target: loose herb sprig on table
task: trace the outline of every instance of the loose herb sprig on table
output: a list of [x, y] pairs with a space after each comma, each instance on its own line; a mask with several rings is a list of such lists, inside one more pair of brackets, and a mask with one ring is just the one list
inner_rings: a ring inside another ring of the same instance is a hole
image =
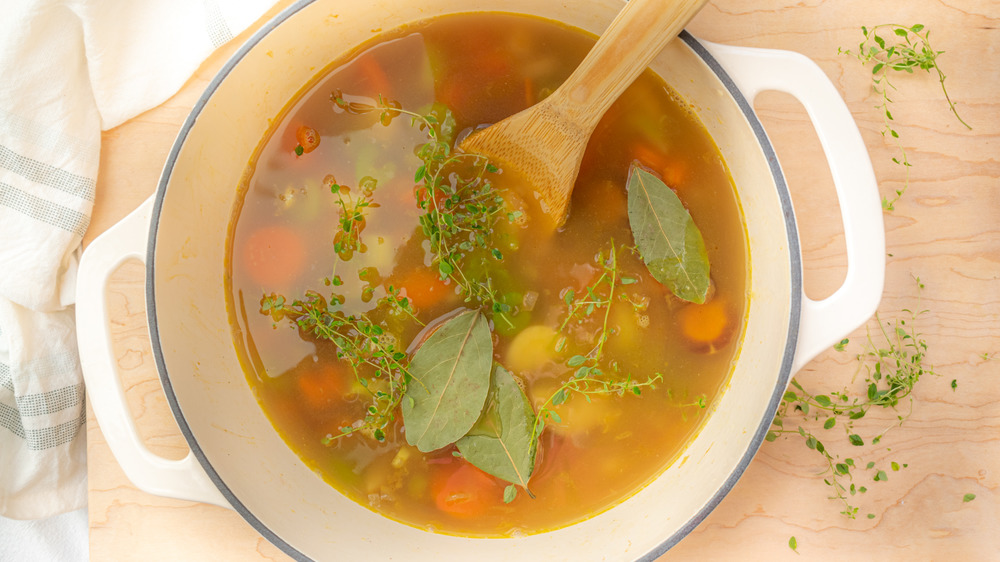
[[[864, 38], [855, 49], [838, 49], [838, 53], [853, 56], [866, 65], [872, 64], [872, 89], [881, 98], [876, 108], [881, 111], [883, 124], [881, 134], [892, 138], [900, 153], [900, 157], [893, 157], [891, 161], [904, 167], [905, 175], [903, 186], [895, 192], [893, 199], [883, 197], [883, 209], [890, 212], [908, 188], [910, 163], [898, 132], [893, 125], [895, 120], [890, 109], [893, 100], [889, 95], [897, 89], [891, 80], [895, 72], [911, 74], [917, 69], [936, 72], [943, 93], [951, 111], [959, 122], [967, 128], [972, 129], [960, 116], [945, 87], [945, 76], [936, 58], [945, 52], [933, 50], [929, 40], [929, 31], [921, 24], [906, 26], [895, 24], [884, 24], [871, 27], [861, 27]], [[888, 33], [888, 40], [878, 32]]]
[[[820, 430], [806, 429], [810, 419], [817, 422], [822, 419], [822, 432], [840, 426], [848, 442], [853, 446], [865, 446], [865, 439], [853, 430], [855, 421], [864, 418], [873, 407], [896, 409], [900, 402], [909, 396], [922, 376], [934, 373], [933, 368], [924, 362], [927, 350], [927, 342], [913, 325], [927, 311], [904, 309], [907, 318], [884, 323], [877, 313], [874, 320], [878, 327], [874, 335], [869, 330], [863, 351], [858, 354], [859, 370], [865, 372], [866, 391], [863, 397], [853, 396], [846, 390], [820, 394], [809, 392], [794, 377], [791, 384], [795, 389], [786, 391], [772, 426], [766, 437], [767, 441], [774, 441], [781, 435], [797, 434], [803, 438], [806, 446], [823, 456], [826, 466], [823, 471], [824, 483], [832, 488], [834, 495], [830, 498], [839, 500], [845, 508], [840, 512], [853, 520], [860, 509], [853, 504], [852, 496], [866, 492], [867, 488], [854, 483], [857, 466], [855, 459], [849, 456], [842, 459], [827, 448], [818, 436]], [[877, 445], [891, 428], [902, 424], [909, 413], [896, 413], [897, 422], [881, 431], [869, 441]], [[875, 472], [873, 481], [885, 481], [889, 477], [871, 461], [864, 469]], [[793, 414], [800, 417], [798, 426], [793, 429], [790, 418]], [[905, 466], [893, 461], [889, 466], [894, 472]], [[848, 343], [846, 340], [837, 345], [842, 351]], [[917, 278], [918, 290], [924, 287]]]

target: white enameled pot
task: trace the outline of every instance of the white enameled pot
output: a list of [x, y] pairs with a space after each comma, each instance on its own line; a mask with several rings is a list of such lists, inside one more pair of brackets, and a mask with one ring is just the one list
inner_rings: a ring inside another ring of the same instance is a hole
[[[560, 530], [520, 538], [477, 539], [435, 534], [394, 522], [344, 497], [305, 466], [279, 437], [251, 394], [232, 343], [223, 282], [227, 231], [242, 173], [270, 120], [329, 62], [380, 31], [429, 16], [453, 12], [503, 10], [551, 18], [599, 34], [621, 8], [621, 0], [589, 0], [571, 4], [533, 0], [378, 0], [367, 2], [320, 0], [298, 2], [254, 35], [223, 68], [189, 115], [172, 149], [154, 197], [90, 244], [80, 264], [77, 304], [79, 347], [91, 405], [113, 452], [131, 481], [149, 493], [232, 507], [269, 540], [297, 559], [479, 560], [650, 559], [667, 550], [696, 526], [736, 483], [760, 445], [792, 373], [873, 315], [880, 298], [884, 273], [884, 236], [880, 203], [870, 161], [854, 121], [832, 84], [814, 63], [794, 53], [713, 45], [684, 34], [657, 57], [651, 66], [689, 102], [719, 146], [734, 179], [745, 220], [749, 246], [749, 306], [744, 337], [732, 378], [701, 430], [677, 460], [646, 488], [610, 510]], [[803, 295], [801, 254], [791, 201], [776, 156], [750, 104], [763, 89], [791, 93], [807, 108], [829, 162], [844, 224], [848, 269], [843, 285], [831, 297], [815, 302]], [[142, 444], [128, 410], [111, 351], [104, 290], [110, 273], [129, 257], [145, 261], [147, 268], [147, 304], [150, 335], [163, 389], [192, 451], [183, 461], [165, 460], [150, 453]]]

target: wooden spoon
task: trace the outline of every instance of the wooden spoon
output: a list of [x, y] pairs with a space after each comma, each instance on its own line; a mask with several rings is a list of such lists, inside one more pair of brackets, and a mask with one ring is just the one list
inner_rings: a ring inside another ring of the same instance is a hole
[[485, 155], [525, 182], [535, 193], [544, 212], [560, 226], [566, 219], [571, 194], [590, 135], [608, 108], [702, 7], [708, 0], [629, 0], [580, 65], [564, 83], [547, 98], [531, 107], [488, 127], [475, 131], [459, 144], [463, 151]]

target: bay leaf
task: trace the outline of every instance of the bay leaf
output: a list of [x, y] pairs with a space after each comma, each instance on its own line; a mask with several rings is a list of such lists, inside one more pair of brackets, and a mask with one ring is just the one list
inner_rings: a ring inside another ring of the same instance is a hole
[[458, 449], [468, 461], [483, 471], [514, 484], [526, 487], [534, 467], [536, 447], [532, 435], [535, 415], [528, 399], [512, 374], [500, 365], [495, 365], [489, 397], [483, 415], [469, 433], [456, 443]]
[[477, 309], [459, 314], [442, 324], [415, 352], [410, 362], [409, 371], [412, 378], [407, 387], [402, 405], [402, 412], [407, 442], [422, 452], [429, 452], [453, 443], [466, 434], [481, 416], [490, 385], [493, 349], [492, 338], [485, 318]]
[[706, 248], [701, 234], [689, 213], [672, 189], [654, 175], [634, 164], [630, 170], [628, 182], [628, 215], [636, 246], [652, 276], [681, 299], [700, 304], [705, 302], [710, 284], [710, 268]]

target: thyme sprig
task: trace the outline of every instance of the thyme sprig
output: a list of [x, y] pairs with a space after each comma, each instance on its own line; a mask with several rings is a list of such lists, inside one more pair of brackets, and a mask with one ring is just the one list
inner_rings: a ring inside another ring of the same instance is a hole
[[340, 228], [334, 237], [334, 249], [341, 260], [348, 261], [357, 250], [363, 252], [367, 250], [361, 240], [361, 233], [366, 225], [366, 219], [369, 209], [380, 207], [378, 203], [374, 202], [373, 195], [378, 182], [370, 176], [363, 177], [359, 182], [358, 189], [360, 193], [355, 196], [351, 194], [351, 187], [339, 184], [331, 173], [324, 178], [324, 183], [337, 198]]
[[[892, 80], [894, 73], [912, 74], [916, 69], [935, 72], [950, 110], [957, 120], [967, 128], [972, 129], [961, 117], [945, 86], [945, 75], [936, 59], [945, 51], [935, 51], [930, 43], [929, 32], [922, 24], [907, 26], [896, 24], [883, 24], [870, 27], [861, 27], [864, 38], [855, 49], [838, 49], [838, 53], [855, 57], [864, 65], [871, 65], [872, 89], [880, 97], [876, 107], [882, 115], [882, 137], [891, 137], [901, 155], [892, 158], [893, 162], [902, 166], [905, 171], [903, 186], [896, 190], [893, 198], [883, 197], [883, 210], [892, 211], [896, 202], [902, 197], [909, 185], [909, 169], [912, 165], [909, 160], [898, 131], [894, 127], [894, 118], [890, 108], [893, 102], [891, 95], [897, 89]], [[882, 36], [879, 32], [888, 33], [888, 39]]]
[[401, 296], [401, 290], [393, 285], [389, 284], [386, 288], [386, 296], [380, 300], [380, 304], [385, 304], [396, 313], [405, 315], [421, 326], [426, 326], [426, 323], [419, 319], [408, 298]]
[[644, 388], [654, 389], [663, 378], [662, 374], [656, 373], [642, 381], [635, 380], [631, 374], [613, 378], [600, 368], [595, 358], [581, 355], [574, 355], [566, 363], [567, 367], [576, 368], [573, 375], [567, 380], [538, 408], [532, 432], [532, 441], [536, 442], [547, 422], [561, 423], [561, 418], [554, 409], [567, 401], [575, 394], [580, 396], [590, 404], [592, 396], [623, 396], [629, 393], [639, 397]]
[[[415, 150], [422, 163], [413, 174], [418, 205], [424, 213], [419, 219], [422, 231], [429, 241], [433, 260], [441, 279], [454, 281], [468, 301], [474, 300], [487, 306], [495, 317], [510, 323], [506, 316], [511, 307], [500, 299], [488, 272], [478, 276], [470, 275], [467, 261], [478, 253], [501, 262], [504, 254], [492, 244], [492, 233], [497, 222], [504, 214], [504, 200], [501, 192], [488, 176], [499, 171], [485, 156], [453, 150], [456, 124], [451, 112], [442, 104], [434, 103], [428, 112], [423, 114], [403, 109], [399, 103], [379, 95], [372, 103], [346, 98], [341, 90], [334, 90], [330, 98], [339, 109], [356, 114], [378, 112], [379, 123], [388, 126], [396, 116], [405, 115], [411, 117], [411, 124], [427, 134], [429, 140]], [[515, 212], [507, 212], [507, 220], [516, 221]]]
[[[275, 322], [287, 319], [293, 322], [301, 332], [317, 339], [330, 341], [335, 345], [337, 358], [351, 366], [358, 381], [370, 394], [372, 403], [368, 406], [362, 423], [341, 428], [341, 433], [324, 440], [327, 445], [335, 439], [359, 431], [370, 431], [373, 437], [379, 441], [385, 440], [385, 429], [395, 420], [395, 412], [412, 378], [408, 370], [406, 353], [399, 349], [397, 338], [364, 314], [348, 315], [338, 308], [344, 301], [343, 297], [333, 294], [329, 300], [314, 291], [307, 291], [304, 298], [289, 302], [282, 296], [273, 293], [262, 297], [260, 304], [261, 313], [270, 315]], [[385, 381], [388, 390], [371, 382], [377, 379]]]
[[[600, 251], [595, 260], [601, 267], [601, 275], [579, 294], [570, 288], [562, 297], [567, 307], [567, 313], [557, 332], [564, 333], [570, 324], [598, 323], [598, 327], [595, 344], [588, 352], [570, 357], [565, 363], [568, 368], [575, 369], [572, 376], [567, 380], [539, 407], [532, 435], [532, 440], [537, 440], [548, 420], [560, 424], [561, 418], [554, 409], [567, 401], [575, 394], [590, 402], [592, 396], [603, 395], [623, 396], [627, 394], [640, 395], [643, 388], [655, 388], [657, 383], [663, 379], [662, 373], [655, 373], [642, 381], [636, 380], [631, 373], [620, 373], [618, 363], [614, 361], [606, 365], [603, 361], [604, 346], [614, 331], [608, 327], [612, 304], [617, 300], [636, 306], [627, 296], [616, 292], [621, 286], [635, 283], [636, 279], [621, 275], [615, 243], [612, 239], [608, 252]], [[565, 336], [556, 343], [557, 351], [563, 351], [567, 342]]]
[[[877, 313], [874, 320], [879, 330], [873, 333], [869, 328], [862, 352], [857, 355], [859, 373], [865, 373], [865, 395], [858, 397], [845, 390], [820, 395], [807, 390], [793, 377], [791, 384], [793, 388], [786, 391], [766, 439], [773, 442], [781, 435], [797, 434], [803, 439], [806, 447], [822, 455], [826, 466], [822, 472], [825, 484], [833, 490], [831, 499], [836, 499], [843, 504], [842, 514], [854, 520], [859, 510], [851, 497], [868, 489], [853, 483], [856, 466], [853, 456], [842, 459], [828, 450], [815, 431], [806, 428], [810, 418], [817, 422], [821, 420], [823, 432], [839, 426], [850, 445], [860, 447], [865, 446], [865, 439], [854, 430], [855, 422], [865, 417], [875, 407], [896, 409], [903, 400], [910, 397], [909, 412], [896, 414], [896, 422], [882, 430], [869, 440], [872, 445], [879, 444], [888, 431], [902, 424], [912, 411], [912, 393], [915, 386], [924, 375], [934, 375], [933, 367], [926, 364], [927, 342], [915, 328], [914, 323], [928, 310], [903, 309], [907, 318], [885, 323]], [[886, 472], [877, 468], [874, 463], [868, 463], [865, 470], [874, 471], [873, 481], [885, 481], [888, 477]], [[796, 428], [790, 422], [793, 414], [802, 415]], [[840, 352], [848, 343], [845, 339], [836, 346]], [[893, 471], [899, 470], [900, 465], [893, 461], [890, 466]], [[918, 289], [923, 289], [923, 284], [917, 279]]]
[[[616, 290], [622, 286], [635, 283], [636, 279], [620, 275], [616, 249], [613, 239], [606, 255], [603, 250], [597, 256], [596, 261], [601, 267], [601, 274], [596, 281], [585, 287], [579, 295], [571, 288], [562, 296], [568, 310], [566, 317], [557, 330], [562, 334], [571, 323], [583, 324], [596, 317], [600, 323], [595, 346], [584, 355], [596, 362], [601, 360], [605, 344], [612, 333], [608, 326], [612, 304], [617, 296], [620, 300], [628, 300], [624, 295], [616, 295]], [[629, 302], [635, 307], [636, 303]]]

